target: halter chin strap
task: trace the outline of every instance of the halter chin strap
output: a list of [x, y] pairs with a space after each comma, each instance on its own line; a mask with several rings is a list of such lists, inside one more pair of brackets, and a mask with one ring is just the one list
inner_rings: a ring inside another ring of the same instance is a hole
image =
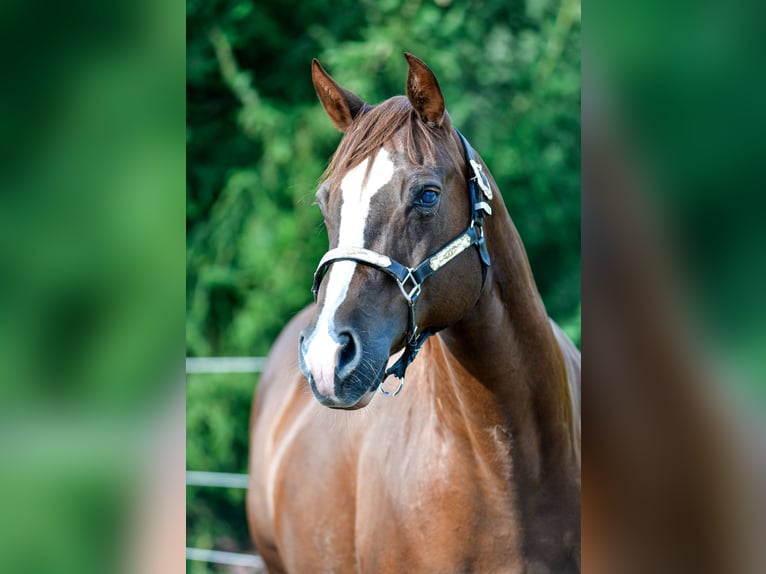
[[472, 148], [463, 135], [455, 129], [462, 143], [467, 166], [472, 174], [467, 179], [471, 208], [471, 222], [466, 230], [435, 253], [413, 268], [405, 266], [387, 256], [367, 249], [356, 247], [338, 247], [327, 252], [322, 258], [315, 272], [312, 290], [316, 302], [321, 283], [330, 265], [338, 261], [353, 261], [379, 270], [389, 275], [395, 280], [408, 304], [409, 310], [409, 318], [404, 351], [396, 363], [385, 371], [386, 377], [393, 375], [400, 379], [398, 388], [391, 392], [383, 390], [382, 385], [379, 389], [382, 394], [389, 396], [396, 396], [402, 389], [406, 369], [416, 356], [427, 338], [441, 330], [444, 327], [431, 327], [419, 332], [415, 319], [416, 305], [424, 281], [464, 251], [472, 246], [477, 246], [482, 264], [482, 289], [491, 260], [486, 247], [483, 229], [483, 219], [492, 213], [488, 201], [492, 199], [492, 191], [480, 164], [476, 159]]

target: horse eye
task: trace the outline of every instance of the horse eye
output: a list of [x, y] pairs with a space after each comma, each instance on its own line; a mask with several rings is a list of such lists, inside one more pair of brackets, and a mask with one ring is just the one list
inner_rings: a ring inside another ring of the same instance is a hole
[[421, 194], [419, 198], [417, 203], [422, 206], [426, 207], [430, 207], [434, 206], [437, 202], [439, 198], [439, 192], [433, 189], [427, 188]]

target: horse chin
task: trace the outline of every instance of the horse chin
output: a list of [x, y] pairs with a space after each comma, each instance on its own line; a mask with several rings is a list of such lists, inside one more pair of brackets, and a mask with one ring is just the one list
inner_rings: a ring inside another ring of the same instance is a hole
[[368, 389], [364, 390], [358, 388], [350, 392], [341, 393], [341, 396], [327, 396], [322, 394], [318, 391], [312, 375], [307, 372], [305, 375], [315, 399], [321, 406], [338, 410], [358, 410], [368, 405], [378, 388], [378, 384], [371, 385]]
[[326, 404], [327, 407], [339, 410], [349, 410], [347, 411], [357, 410], [365, 407], [371, 400], [375, 393], [374, 388], [361, 396], [357, 402], [351, 405]]
[[355, 398], [353, 397], [359, 389], [350, 396], [347, 394], [341, 397], [325, 397], [316, 392], [316, 387], [312, 384], [312, 389], [316, 398], [321, 405], [330, 408], [338, 410], [358, 410], [367, 406], [371, 401], [385, 377], [384, 368], [374, 376], [374, 380], [367, 390], [363, 392]]

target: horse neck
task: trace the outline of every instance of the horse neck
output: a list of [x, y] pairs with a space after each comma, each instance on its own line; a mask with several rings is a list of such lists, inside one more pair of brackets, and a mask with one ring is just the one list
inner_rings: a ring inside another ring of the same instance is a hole
[[[572, 407], [564, 362], [532, 275], [524, 247], [499, 194], [496, 190], [495, 213], [485, 221], [486, 240], [492, 260], [481, 297], [472, 312], [462, 320], [441, 333], [441, 339], [452, 358], [476, 380], [482, 391], [491, 395], [496, 406], [493, 413], [481, 407], [475, 415], [479, 417], [478, 424], [497, 423], [514, 438], [514, 459], [523, 458], [518, 466], [534, 484], [544, 476], [571, 476], [575, 458], [574, 439], [572, 435]], [[471, 392], [463, 387], [445, 391], [457, 394]], [[466, 396], [459, 402], [470, 405], [472, 397]], [[492, 417], [493, 421], [480, 421], [484, 417]]]

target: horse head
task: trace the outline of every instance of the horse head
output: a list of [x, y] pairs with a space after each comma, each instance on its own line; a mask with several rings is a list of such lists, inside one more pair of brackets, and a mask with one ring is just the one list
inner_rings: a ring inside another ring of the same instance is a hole
[[344, 135], [316, 192], [316, 201], [325, 220], [330, 246], [316, 273], [314, 287], [317, 304], [314, 318], [300, 336], [299, 363], [318, 402], [328, 407], [350, 409], [365, 407], [390, 372], [386, 367], [393, 354], [405, 349], [394, 373], [403, 379], [405, 369], [427, 336], [463, 318], [475, 305], [481, 293], [488, 260], [480, 220], [491, 212], [488, 201], [493, 195], [469, 144], [452, 126], [437, 79], [420, 59], [405, 53], [409, 68], [405, 96], [397, 96], [373, 107], [336, 83], [315, 59], [312, 71], [313, 82], [321, 104], [332, 122]]

